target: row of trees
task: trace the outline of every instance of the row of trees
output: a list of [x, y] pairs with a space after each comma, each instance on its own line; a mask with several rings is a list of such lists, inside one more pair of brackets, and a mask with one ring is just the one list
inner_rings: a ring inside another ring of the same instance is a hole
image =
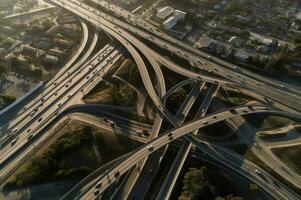
[[[209, 199], [220, 200], [244, 200], [244, 198], [233, 194], [224, 194], [229, 191], [221, 191], [221, 187], [225, 188], [229, 187], [229, 182], [225, 179], [220, 171], [210, 170], [206, 167], [204, 165], [201, 169], [191, 168], [188, 171], [185, 175], [183, 182], [184, 184], [181, 195], [178, 199], [181, 200], [195, 200], [204, 199], [211, 200]], [[251, 184], [249, 189], [253, 192], [259, 192], [259, 187], [255, 184]]]
[[[87, 155], [93, 155], [91, 147], [92, 131], [90, 126], [84, 126], [84, 127], [71, 130], [62, 136], [57, 139], [57, 141], [50, 145], [47, 150], [31, 159], [15, 176], [12, 180], [5, 185], [6, 189], [44, 182], [54, 179], [74, 179], [81, 178], [88, 174], [91, 170], [91, 163], [93, 162], [94, 158]], [[83, 158], [82, 154], [85, 153], [85, 161], [81, 161]]]

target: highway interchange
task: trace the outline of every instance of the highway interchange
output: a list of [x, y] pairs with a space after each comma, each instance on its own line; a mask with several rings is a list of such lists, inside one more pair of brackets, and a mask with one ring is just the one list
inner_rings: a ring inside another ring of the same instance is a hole
[[[244, 115], [260, 113], [277, 114], [300, 120], [301, 103], [300, 92], [297, 88], [270, 80], [264, 79], [259, 76], [198, 51], [170, 37], [143, 20], [123, 9], [110, 5], [104, 1], [93, 1], [124, 19], [117, 18], [109, 14], [95, 9], [79, 1], [59, 0], [50, 1], [68, 10], [112, 36], [131, 54], [137, 66], [147, 93], [158, 111], [155, 120], [148, 142], [137, 150], [119, 159], [107, 168], [105, 172], [101, 171], [89, 180], [81, 192], [69, 193], [63, 199], [80, 199], [92, 199], [100, 197], [107, 188], [122, 176], [138, 166], [140, 170], [134, 170], [130, 173], [121, 199], [144, 197], [142, 196], [129, 196], [147, 186], [141, 185], [141, 181], [146, 179], [143, 172], [157, 167], [158, 160], [165, 152], [155, 155], [155, 151], [163, 147], [168, 148], [168, 144], [177, 139], [185, 136], [185, 139], [158, 195], [158, 199], [168, 199], [185, 160], [193, 145], [200, 149], [216, 161], [228, 167], [256, 183], [276, 199], [298, 199], [299, 195], [255, 165], [233, 153], [218, 146], [214, 146], [205, 141], [200, 141], [194, 135], [203, 127], [225, 120], [232, 125], [237, 122], [235, 130], [242, 124], [238, 123]], [[66, 112], [69, 106], [76, 104], [76, 99], [82, 98], [85, 89], [95, 81], [99, 81], [121, 56], [121, 49], [108, 45], [92, 56], [92, 52], [96, 45], [98, 38], [97, 30], [92, 37], [91, 44], [87, 48], [88, 38], [88, 27], [82, 22], [84, 37], [80, 49], [61, 71], [45, 85], [43, 94], [24, 107], [17, 117], [6, 122], [5, 126], [9, 133], [15, 136], [0, 149], [1, 183], [13, 172], [22, 160], [22, 155], [31, 151], [38, 142], [42, 142], [48, 135], [42, 131], [50, 124]], [[271, 105], [257, 105], [229, 108], [207, 115], [206, 113], [218, 89], [223, 86], [233, 88], [239, 88], [252, 91], [266, 100]], [[194, 63], [196, 67], [207, 70], [210, 75], [201, 74], [180, 66], [163, 56], [159, 54], [135, 37], [137, 35], [177, 55]], [[168, 96], [179, 87], [192, 82], [194, 86], [175, 116], [166, 108], [165, 103]], [[164, 77], [161, 69], [161, 65], [189, 78], [167, 92]], [[201, 92], [205, 84], [211, 87], [197, 113], [194, 120], [183, 123], [196, 98]], [[282, 163], [277, 162], [281, 165], [274, 170], [297, 188], [301, 187], [301, 178]], [[147, 67], [143, 59], [142, 54], [150, 64], [156, 75], [157, 85], [154, 87], [154, 79], [150, 77]], [[172, 126], [164, 133], [159, 133], [164, 117]], [[275, 159], [268, 154], [264, 157], [271, 161], [267, 165], [272, 166]], [[268, 178], [272, 182], [267, 182], [260, 178], [259, 173]], [[256, 144], [264, 148], [260, 141], [256, 139]], [[261, 149], [258, 157], [267, 152]], [[228, 155], [221, 157], [216, 151]], [[253, 149], [254, 137], [253, 141], [248, 143]], [[98, 191], [95, 197], [95, 184]], [[120, 188], [115, 189], [116, 194]], [[253, 152], [260, 151], [256, 148]], [[83, 48], [87, 49], [84, 54]]]

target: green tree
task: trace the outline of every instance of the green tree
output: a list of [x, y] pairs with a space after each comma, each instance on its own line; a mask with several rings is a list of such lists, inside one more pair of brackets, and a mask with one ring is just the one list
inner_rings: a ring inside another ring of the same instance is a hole
[[244, 198], [239, 196], [234, 196], [233, 194], [229, 194], [231, 195], [227, 195], [226, 197], [221, 197], [219, 196], [214, 199], [216, 200], [244, 200]]
[[240, 7], [238, 0], [233, 0], [229, 2], [224, 10], [224, 11], [226, 14], [230, 14], [238, 10], [239, 10], [239, 5]]
[[0, 76], [1, 76], [5, 75], [3, 74], [6, 73], [7, 69], [6, 68], [3, 64], [0, 64]]
[[214, 198], [217, 194], [216, 193], [216, 188], [209, 182], [208, 175], [208, 170], [206, 167], [202, 167], [200, 170], [195, 168], [190, 168], [188, 172], [185, 175], [184, 180], [184, 184], [182, 193], [179, 198], [179, 200], [187, 200], [187, 199], [191, 200], [206, 199], [210, 199]]
[[189, 15], [188, 13], [186, 20], [192, 24], [194, 26], [198, 26], [200, 22], [200, 18], [196, 15], [192, 13], [190, 13]]
[[274, 72], [274, 70], [283, 71], [285, 71], [284, 66], [285, 59], [287, 56], [287, 52], [288, 46], [286, 43], [285, 45], [281, 45], [278, 49], [276, 54], [272, 57], [270, 58], [269, 59], [265, 67], [265, 72], [270, 74]]
[[13, 56], [10, 60], [10, 65], [12, 68], [13, 69], [20, 68], [20, 64], [21, 64], [19, 60], [16, 56]]
[[254, 193], [258, 192], [260, 189], [258, 185], [253, 183], [249, 185], [249, 190]]
[[239, 34], [240, 37], [244, 39], [249, 39], [251, 35], [249, 31], [241, 31]]
[[174, 113], [178, 112], [177, 111], [181, 106], [187, 95], [186, 89], [185, 91], [183, 88], [181, 88], [179, 89], [174, 93], [170, 96], [169, 100], [169, 102], [170, 100], [169, 105], [171, 105], [171, 106], [170, 110]]
[[300, 43], [296, 45], [295, 48], [296, 53], [301, 54], [301, 43]]

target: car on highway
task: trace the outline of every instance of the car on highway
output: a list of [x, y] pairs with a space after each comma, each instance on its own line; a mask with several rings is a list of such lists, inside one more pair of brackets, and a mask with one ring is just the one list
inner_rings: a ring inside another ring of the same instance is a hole
[[13, 133], [16, 133], [18, 130], [18, 128], [15, 128], [13, 131]]
[[269, 183], [269, 180], [263, 175], [265, 174], [262, 174], [259, 170], [255, 169], [255, 173], [263, 180], [268, 183]]
[[103, 118], [104, 122], [106, 122], [112, 125], [112, 127], [115, 123], [115, 122], [105, 117]]
[[101, 182], [98, 182], [95, 187], [96, 188], [101, 188], [102, 184]]
[[17, 137], [11, 141], [11, 146], [14, 146], [16, 143], [18, 139], [18, 137]]
[[116, 124], [111, 120], [108, 120], [108, 123], [113, 126]]
[[254, 145], [257, 149], [258, 146], [256, 142], [254, 142]]
[[149, 136], [150, 136], [149, 132], [145, 130], [138, 130], [135, 132], [139, 135], [143, 135], [148, 137]]
[[118, 178], [120, 176], [120, 172], [118, 171], [114, 174], [115, 178]]
[[146, 148], [150, 151], [153, 151], [154, 149], [153, 145], [150, 145]]
[[100, 192], [99, 193], [99, 189], [95, 189], [94, 194], [96, 196], [98, 196]]
[[234, 109], [232, 109], [228, 111], [230, 112], [230, 113], [234, 115], [237, 115], [239, 113]]
[[34, 116], [36, 111], [34, 110], [30, 113], [30, 117], [33, 117]]
[[244, 110], [241, 112], [245, 113], [249, 113], [249, 111], [248, 110]]
[[34, 135], [32, 134], [30, 134], [27, 138], [28, 141], [32, 139]]
[[173, 137], [173, 133], [169, 133], [168, 136], [169, 140], [173, 140], [174, 138]]

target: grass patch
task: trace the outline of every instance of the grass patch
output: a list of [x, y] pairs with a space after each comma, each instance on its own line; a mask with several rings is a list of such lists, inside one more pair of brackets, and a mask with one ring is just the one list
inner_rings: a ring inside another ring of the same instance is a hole
[[268, 173], [272, 176], [280, 181], [286, 185], [291, 189], [297, 193], [299, 195], [301, 195], [301, 191], [293, 185], [279, 175], [272, 169], [258, 158], [245, 144], [242, 144], [238, 145], [232, 145], [228, 147], [230, 149], [240, 154], [253, 163], [254, 163], [262, 169]]
[[[166, 85], [166, 89], [167, 91], [172, 87], [178, 83], [183, 81], [186, 80], [186, 77], [184, 77], [180, 74], [176, 73], [169, 69], [164, 67], [163, 69], [162, 67], [162, 72], [163, 72]], [[188, 66], [186, 65], [188, 64], [184, 65], [184, 66]], [[177, 64], [179, 65], [178, 61]]]
[[220, 89], [216, 97], [217, 98], [223, 102], [227, 105], [232, 106], [236, 106], [245, 105], [249, 102], [251, 101], [255, 101], [256, 99], [253, 98], [245, 95], [239, 92], [231, 90], [228, 90]]
[[135, 121], [142, 123], [148, 124], [152, 125], [154, 122], [154, 120], [149, 119], [149, 118], [138, 115], [134, 113], [131, 113], [123, 111], [112, 110], [111, 112], [115, 114], [117, 114], [121, 116], [129, 119]]
[[202, 135], [207, 135], [211, 137], [215, 137], [219, 138], [220, 137], [229, 136], [233, 133], [231, 129], [223, 122], [220, 122], [213, 125], [204, 127], [198, 132]]
[[114, 81], [113, 85], [106, 85], [102, 82], [99, 84], [102, 84], [95, 89], [94, 89], [87, 95], [84, 98], [84, 102], [90, 104], [102, 104], [119, 106], [128, 107], [136, 105], [136, 101], [135, 100], [137, 95], [135, 91], [129, 86], [116, 79], [114, 79]]
[[0, 94], [0, 110], [1, 110], [7, 106], [15, 101], [17, 99], [13, 96], [6, 95], [4, 94]]
[[142, 144], [125, 136], [114, 134], [111, 133], [104, 130], [100, 131], [96, 131], [96, 134], [95, 134], [98, 146], [100, 150], [102, 157], [103, 163], [106, 163], [118, 157], [123, 155], [128, 152], [132, 151], [141, 145]]
[[284, 127], [294, 123], [294, 121], [290, 119], [280, 116], [275, 115], [257, 114], [255, 115], [250, 115], [246, 116], [247, 119], [250, 124], [258, 129], [258, 130], [263, 131]]
[[[225, 197], [231, 194], [235, 196], [240, 196], [239, 188], [239, 184], [233, 181], [231, 177], [227, 173], [227, 172], [214, 165], [209, 163], [201, 162], [200, 161], [190, 157], [189, 156], [184, 165], [174, 189], [172, 195], [173, 199], [178, 199], [185, 191], [190, 190], [188, 186], [189, 182], [195, 182], [197, 183], [192, 185], [198, 185], [202, 183], [207, 186], [211, 185], [213, 190], [212, 192], [204, 190], [205, 194], [196, 199], [214, 199], [218, 196]], [[187, 178], [187, 173], [192, 169], [197, 170], [202, 170], [203, 174], [202, 179], [194, 179], [193, 181], [194, 174], [188, 174]], [[193, 191], [195, 194], [201, 191]], [[206, 194], [208, 198], [205, 197]]]
[[[101, 130], [93, 126], [84, 125], [76, 123], [76, 127], [64, 133], [45, 150], [39, 154], [34, 156], [32, 159], [25, 163], [7, 183], [4, 188], [8, 190], [25, 186], [60, 180], [80, 180], [102, 165], [136, 148], [141, 144], [139, 142], [131, 140], [123, 136], [116, 135], [104, 130]], [[97, 158], [95, 150], [96, 144], [98, 147], [100, 156], [100, 160]], [[96, 139], [96, 142], [92, 141]]]
[[133, 85], [138, 88], [142, 86], [143, 86], [143, 84], [140, 75], [139, 71], [135, 63], [130, 59], [125, 59], [120, 66], [116, 73], [116, 75], [126, 80]]
[[282, 133], [271, 133], [273, 134], [261, 133], [257, 134], [258, 137], [262, 139], [279, 139], [284, 137], [288, 135], [288, 132], [284, 132]]
[[273, 153], [278, 157], [292, 169], [297, 173], [301, 175], [301, 161], [300, 157], [301, 149], [301, 145], [297, 145], [299, 146], [293, 146], [280, 148], [276, 148], [272, 149]]
[[61, 136], [42, 153], [33, 157], [30, 161], [25, 164], [6, 185], [6, 188], [13, 187], [18, 187], [50, 181], [54, 180], [71, 179], [79, 179], [90, 173], [94, 169], [100, 164], [94, 158], [94, 152], [92, 151], [91, 144], [92, 135], [91, 132], [91, 127], [85, 126], [85, 127], [73, 129]]
[[171, 113], [175, 115], [178, 111], [182, 105], [185, 100], [188, 93], [185, 89], [181, 88], [180, 88], [172, 94], [170, 96], [167, 100], [166, 103], [168, 109]]

